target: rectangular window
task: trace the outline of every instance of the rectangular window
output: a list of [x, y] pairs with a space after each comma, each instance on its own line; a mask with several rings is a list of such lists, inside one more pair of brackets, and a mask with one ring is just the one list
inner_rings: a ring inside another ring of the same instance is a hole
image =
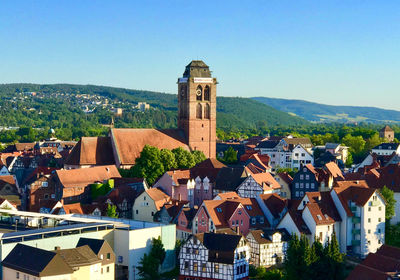
[[111, 254], [109, 253], [107, 253], [107, 260], [110, 260], [111, 256]]
[[202, 272], [206, 272], [206, 263], [203, 263], [202, 266]]
[[107, 273], [111, 272], [110, 271], [110, 267], [108, 265], [106, 269]]
[[216, 264], [214, 266], [214, 271], [215, 273], [219, 273], [219, 266], [220, 265]]
[[198, 263], [196, 262], [195, 261], [193, 265], [193, 269], [196, 273], [198, 270]]
[[19, 279], [20, 277], [20, 273], [18, 272], [16, 272], [16, 279]]
[[368, 223], [371, 223], [371, 218], [368, 218]]

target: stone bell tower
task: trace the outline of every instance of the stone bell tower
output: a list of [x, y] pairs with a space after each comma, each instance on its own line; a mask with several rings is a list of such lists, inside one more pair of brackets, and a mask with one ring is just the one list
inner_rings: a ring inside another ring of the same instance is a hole
[[192, 150], [200, 150], [209, 158], [216, 158], [216, 90], [217, 80], [211, 76], [211, 72], [208, 67], [203, 61], [197, 60], [192, 60], [186, 67], [182, 78], [178, 78], [178, 128], [184, 130], [188, 144]]

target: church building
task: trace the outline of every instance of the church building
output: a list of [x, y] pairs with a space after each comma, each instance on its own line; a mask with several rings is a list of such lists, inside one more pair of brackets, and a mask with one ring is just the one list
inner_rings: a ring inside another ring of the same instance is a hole
[[178, 129], [154, 129], [132, 128], [112, 128], [109, 133], [108, 137], [82, 137], [71, 152], [64, 165], [66, 169], [82, 168], [103, 165], [115, 164], [120, 168], [129, 168], [135, 164], [136, 158], [140, 156], [141, 151], [146, 144], [161, 149], [171, 149], [182, 147], [189, 151], [199, 150], [203, 152], [207, 158], [216, 158], [216, 91], [217, 79], [212, 77], [210, 69], [203, 61], [197, 60], [193, 60], [186, 67], [182, 77], [178, 79]]

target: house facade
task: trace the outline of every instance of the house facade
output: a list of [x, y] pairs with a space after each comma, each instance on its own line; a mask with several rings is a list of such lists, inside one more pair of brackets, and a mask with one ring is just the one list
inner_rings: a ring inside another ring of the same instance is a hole
[[251, 230], [246, 237], [250, 248], [250, 263], [256, 267], [261, 266], [265, 266], [267, 267], [275, 265], [279, 265], [283, 263], [288, 245], [289, 238], [289, 234], [284, 230]]
[[204, 280], [213, 279], [236, 280], [248, 279], [250, 250], [246, 240], [243, 236], [239, 235], [208, 233], [202, 233], [190, 237], [182, 247], [179, 256], [179, 272], [180, 270], [179, 280]]
[[294, 176], [292, 184], [291, 198], [294, 199], [299, 199], [303, 198], [304, 194], [307, 192], [314, 192], [319, 190], [318, 174], [314, 167], [310, 164], [303, 166]]
[[341, 253], [353, 254], [363, 258], [370, 253], [374, 253], [385, 241], [385, 203], [383, 198], [377, 190], [360, 185], [357, 181], [345, 181], [341, 182], [337, 182], [336, 185], [330, 193], [333, 200], [342, 220], [339, 236]]

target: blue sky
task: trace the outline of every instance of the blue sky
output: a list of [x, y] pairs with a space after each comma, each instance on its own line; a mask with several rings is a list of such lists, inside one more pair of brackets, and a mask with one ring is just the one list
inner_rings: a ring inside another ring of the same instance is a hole
[[225, 96], [263, 96], [307, 100], [336, 105], [361, 105], [400, 109], [400, 1], [381, 1], [332, 1], [328, 0], [318, 1], [279, 0], [273, 1], [173, 1], [122, 1], [82, 0], [16, 1], [0, 0], [0, 83], [18, 82], [98, 84], [176, 93], [176, 79], [183, 73], [185, 65], [193, 59], [202, 59], [208, 64], [219, 81], [218, 94]]

